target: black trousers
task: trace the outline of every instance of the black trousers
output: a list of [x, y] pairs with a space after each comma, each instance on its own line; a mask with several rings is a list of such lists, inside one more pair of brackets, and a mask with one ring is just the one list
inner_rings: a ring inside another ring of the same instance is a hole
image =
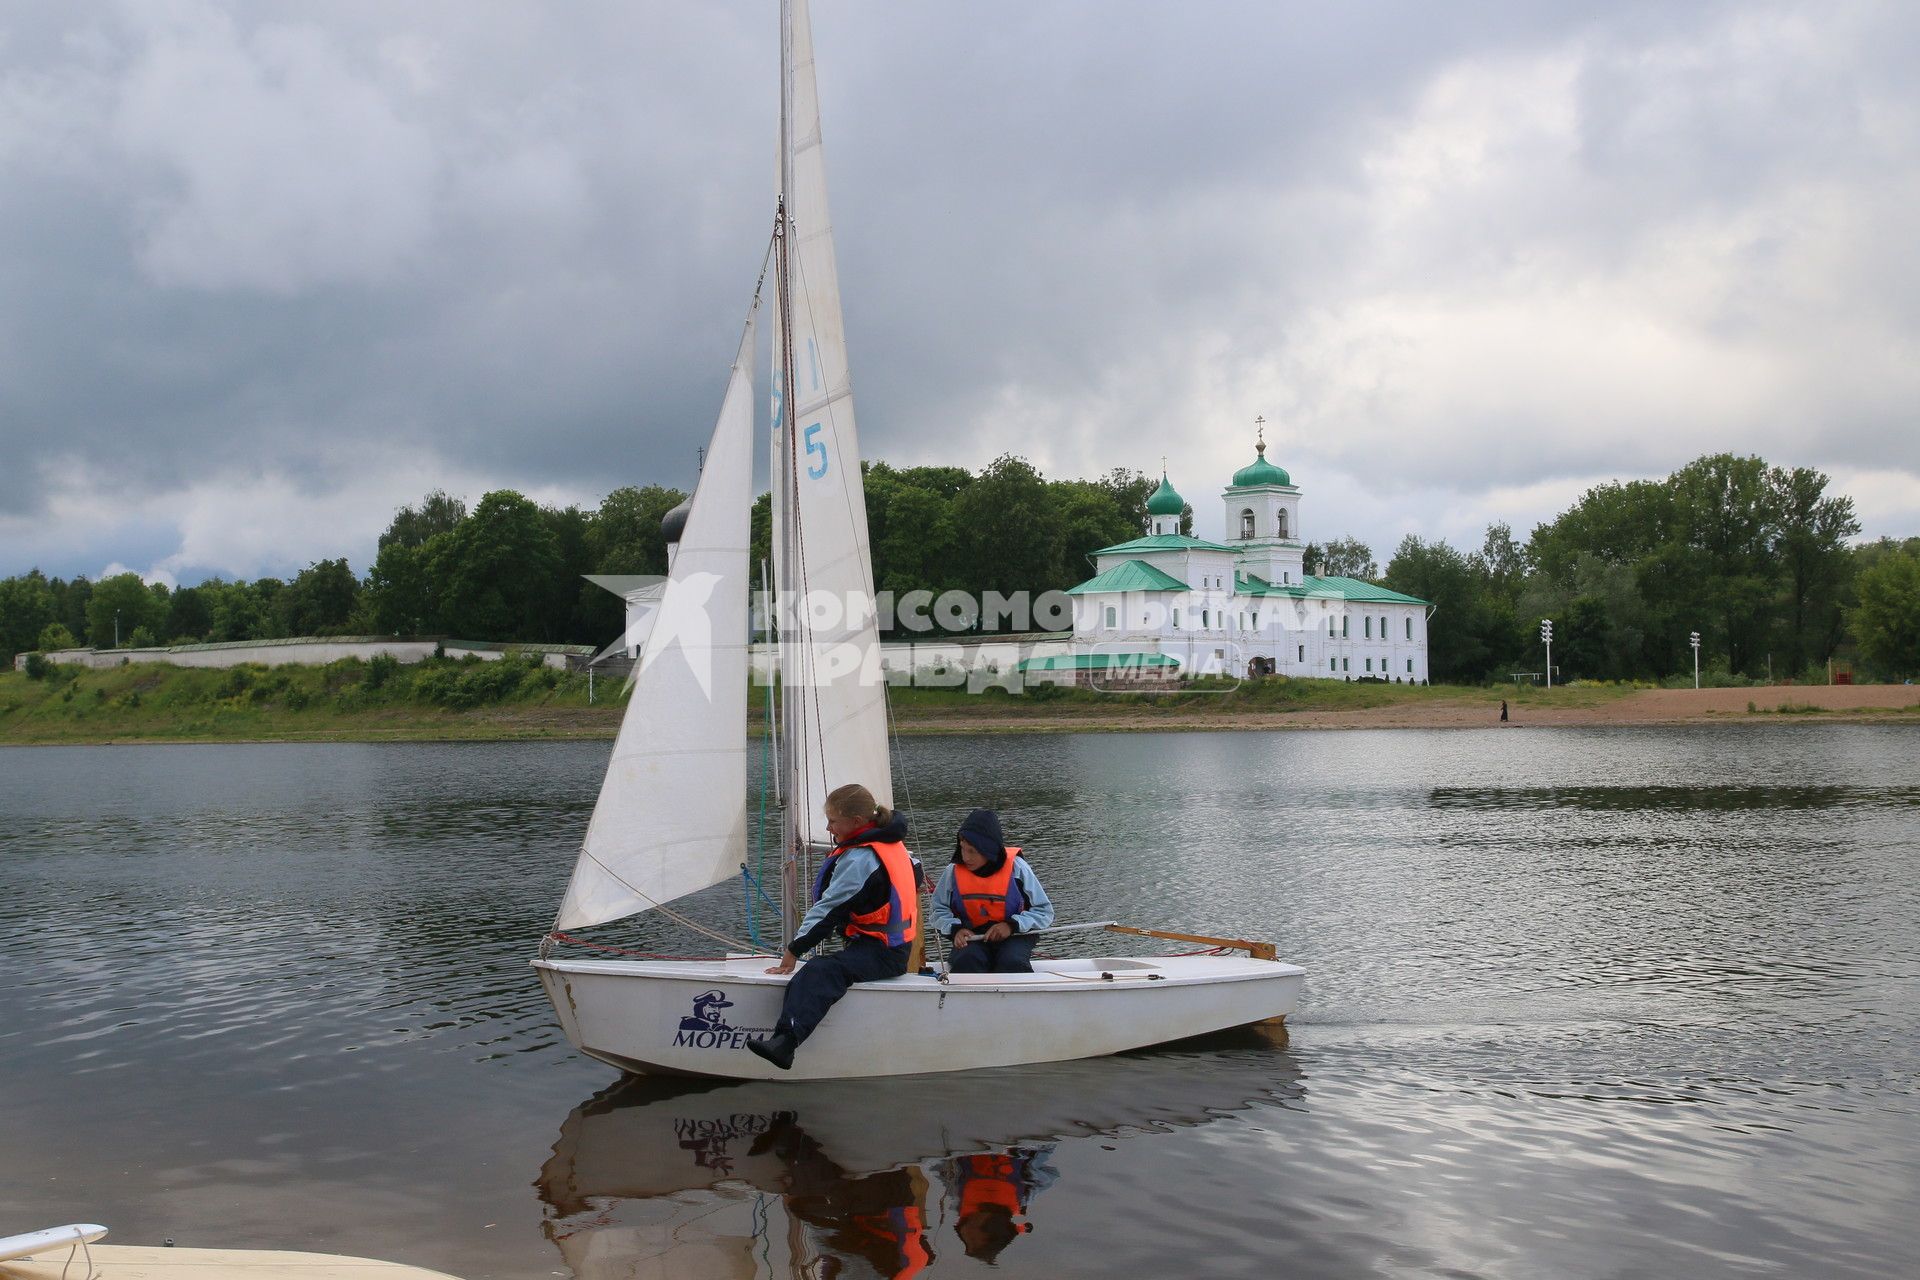
[[998, 943], [986, 942], [982, 936], [951, 954], [950, 971], [958, 973], [1033, 973], [1030, 959], [1038, 939], [1034, 936], [1014, 934]]
[[910, 946], [888, 948], [880, 940], [862, 936], [851, 939], [842, 951], [820, 954], [804, 963], [787, 985], [776, 1031], [791, 1034], [797, 1042], [804, 1042], [852, 984], [902, 976], [906, 971]]

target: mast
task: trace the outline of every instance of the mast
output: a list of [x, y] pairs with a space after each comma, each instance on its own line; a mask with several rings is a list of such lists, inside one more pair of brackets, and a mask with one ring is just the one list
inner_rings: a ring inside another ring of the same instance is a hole
[[[793, 485], [791, 411], [793, 376], [791, 247], [793, 239], [786, 196], [791, 189], [793, 145], [793, 17], [791, 0], [780, 0], [780, 114], [775, 241], [775, 331], [772, 344], [777, 368], [773, 372], [776, 402], [772, 466], [774, 540], [778, 549], [774, 602], [797, 592], [795, 558], [798, 530], [792, 526], [797, 510]], [[775, 666], [780, 695], [778, 767], [782, 770], [781, 842], [781, 905], [783, 941], [797, 934], [804, 890], [800, 826], [792, 806], [805, 803], [807, 791], [791, 776], [799, 761], [796, 713], [802, 708], [793, 662], [788, 661], [794, 640], [778, 607], [772, 611], [779, 624]]]

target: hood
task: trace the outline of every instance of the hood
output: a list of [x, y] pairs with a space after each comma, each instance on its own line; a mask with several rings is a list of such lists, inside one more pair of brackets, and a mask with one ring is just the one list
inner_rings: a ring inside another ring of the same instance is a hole
[[856, 835], [847, 847], [856, 847], [874, 843], [904, 842], [908, 832], [908, 823], [904, 813], [896, 810], [886, 822], [870, 827]]
[[1005, 857], [1005, 843], [1001, 824], [995, 811], [982, 808], [973, 810], [961, 824], [956, 839], [953, 862], [960, 863], [959, 842], [962, 837], [988, 858], [981, 870], [983, 874], [992, 874], [998, 871]]

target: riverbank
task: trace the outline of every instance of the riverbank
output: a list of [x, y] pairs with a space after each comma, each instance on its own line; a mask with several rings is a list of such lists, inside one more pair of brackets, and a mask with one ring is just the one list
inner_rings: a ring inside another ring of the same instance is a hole
[[[146, 666], [64, 673], [37, 681], [18, 673], [0, 673], [0, 745], [184, 741], [454, 741], [611, 739], [625, 708], [618, 684], [538, 669], [454, 663], [382, 670], [373, 664], [345, 662], [322, 667], [239, 668], [215, 671]], [[1920, 723], [1920, 686], [1796, 686], [1679, 690], [1579, 684], [1554, 690], [1271, 680], [1158, 695], [1113, 695], [1048, 688], [1013, 696], [1002, 690], [899, 688], [890, 695], [895, 727], [902, 734], [1480, 727], [1496, 726], [1505, 700], [1511, 727], [1890, 719]], [[764, 723], [756, 688], [749, 728]]]

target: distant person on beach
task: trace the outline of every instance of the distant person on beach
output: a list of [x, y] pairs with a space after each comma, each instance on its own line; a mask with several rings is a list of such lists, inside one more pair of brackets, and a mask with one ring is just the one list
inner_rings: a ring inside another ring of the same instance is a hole
[[746, 1042], [747, 1049], [783, 1070], [790, 1070], [795, 1052], [852, 984], [903, 976], [918, 926], [919, 878], [914, 860], [904, 845], [906, 818], [879, 805], [868, 788], [851, 783], [828, 794], [824, 808], [827, 826], [837, 845], [822, 863], [813, 891], [813, 903], [771, 974], [793, 973], [799, 957], [837, 931], [846, 937], [844, 949], [811, 959], [788, 984], [773, 1036]]
[[944, 869], [931, 898], [933, 925], [952, 940], [951, 972], [959, 973], [1032, 973], [1030, 960], [1037, 939], [1031, 934], [1054, 923], [1053, 906], [1020, 848], [1006, 846], [997, 813], [988, 809], [975, 809], [960, 826], [951, 865]]
[[1506, 723], [1509, 721], [1508, 707], [1507, 701], [1503, 699], [1501, 703], [1500, 714], [1500, 723]]

